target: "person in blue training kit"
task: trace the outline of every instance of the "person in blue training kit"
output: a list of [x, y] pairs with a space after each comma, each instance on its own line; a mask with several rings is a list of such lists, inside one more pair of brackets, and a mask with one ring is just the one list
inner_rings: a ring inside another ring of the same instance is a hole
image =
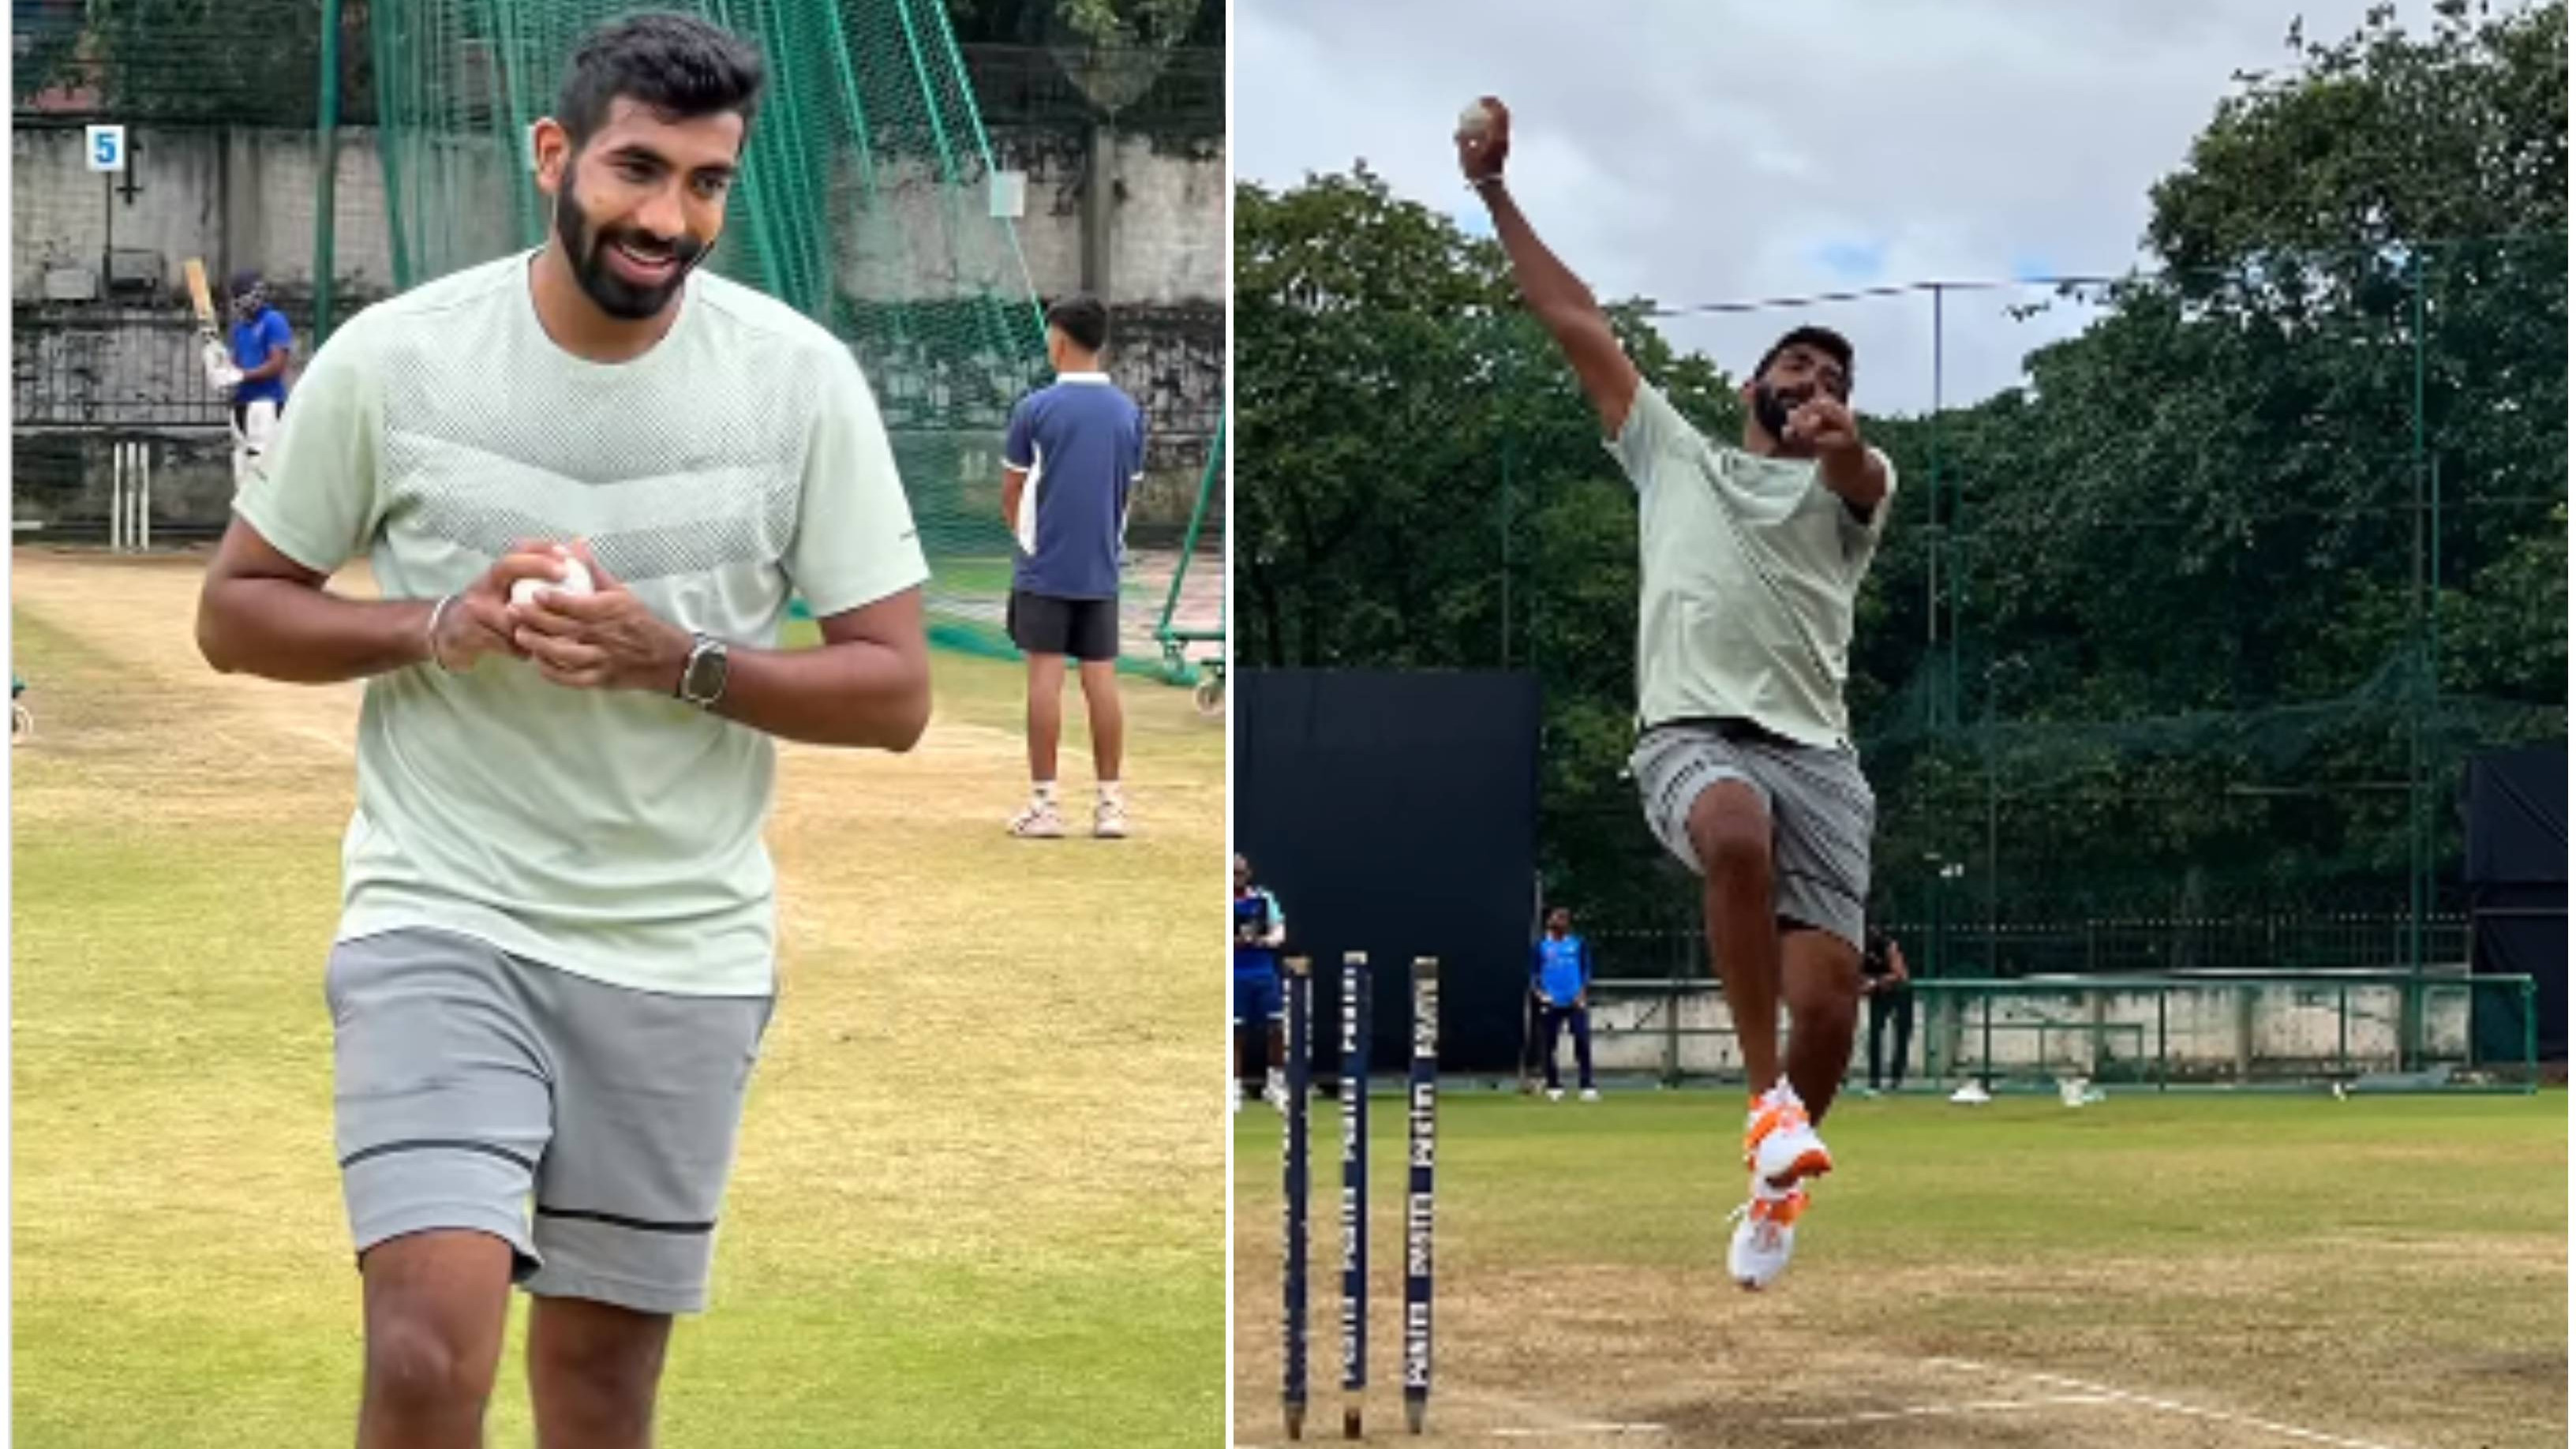
[[1006, 443], [1003, 512], [1015, 538], [1015, 569], [1007, 616], [1009, 636], [1028, 658], [1027, 744], [1032, 783], [1031, 800], [1009, 823], [1014, 836], [1055, 839], [1065, 833], [1057, 798], [1056, 770], [1065, 659], [1075, 659], [1088, 712], [1098, 793], [1093, 822], [1095, 837], [1122, 838], [1129, 828], [1120, 779], [1124, 720], [1114, 677], [1119, 645], [1117, 613], [1125, 524], [1133, 486], [1142, 475], [1145, 431], [1141, 410], [1100, 368], [1110, 318], [1103, 302], [1077, 294], [1057, 301], [1047, 311], [1047, 348], [1057, 381], [1022, 400], [1012, 415]]
[[263, 458], [283, 414], [287, 396], [286, 372], [292, 360], [293, 336], [289, 321], [269, 301], [266, 283], [258, 271], [245, 270], [233, 275], [228, 288], [233, 318], [229, 353], [238, 378], [232, 382], [231, 416], [233, 425], [235, 486], [238, 491]]
[[1560, 905], [1549, 912], [1544, 933], [1532, 948], [1531, 985], [1542, 1014], [1541, 1037], [1547, 1095], [1552, 1102], [1564, 1097], [1556, 1058], [1560, 1030], [1571, 1025], [1582, 1101], [1598, 1101], [1593, 1075], [1588, 1010], [1588, 990], [1593, 971], [1589, 942], [1572, 932], [1570, 909]]
[[1234, 983], [1233, 990], [1237, 1077], [1232, 1099], [1237, 1112], [1246, 1098], [1245, 1085], [1254, 1075], [1248, 1064], [1256, 1059], [1263, 1064], [1264, 1097], [1275, 1106], [1285, 1106], [1283, 998], [1278, 949], [1286, 940], [1285, 917], [1272, 893], [1254, 884], [1248, 860], [1238, 853], [1233, 864]]

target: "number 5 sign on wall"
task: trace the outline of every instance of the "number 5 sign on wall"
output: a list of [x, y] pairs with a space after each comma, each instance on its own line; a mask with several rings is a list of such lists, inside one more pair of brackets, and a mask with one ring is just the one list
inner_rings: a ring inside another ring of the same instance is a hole
[[89, 125], [86, 129], [86, 150], [88, 169], [95, 172], [121, 173], [126, 169], [127, 155], [125, 126], [119, 125]]

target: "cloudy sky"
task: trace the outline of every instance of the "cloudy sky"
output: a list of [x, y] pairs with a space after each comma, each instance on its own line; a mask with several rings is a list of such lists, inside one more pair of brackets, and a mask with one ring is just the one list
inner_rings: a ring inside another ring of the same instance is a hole
[[[1514, 110], [1513, 187], [1543, 237], [1604, 297], [1647, 295], [1672, 308], [1907, 283], [2115, 273], [2138, 263], [2150, 184], [2177, 168], [2240, 69], [2280, 68], [2286, 27], [2302, 14], [2310, 39], [2336, 39], [2356, 28], [2369, 0], [1810, 0], [1802, 5], [1711, 0], [1234, 0], [1233, 145], [1237, 175], [1279, 189], [1363, 159], [1401, 194], [1450, 212], [1481, 233], [1485, 220], [1459, 179], [1448, 137], [1460, 108], [1480, 94], [1500, 95]], [[1843, 327], [1859, 349], [1860, 404], [1874, 411], [1916, 411], [1933, 397], [1932, 301], [1918, 295], [1739, 316], [1677, 318], [1664, 325], [1676, 341], [1739, 373], [1794, 316]], [[2081, 325], [2083, 309], [2062, 302], [2038, 319], [2013, 321], [2003, 308], [2045, 298], [2044, 288], [1949, 294], [1943, 302], [1942, 396], [1955, 404], [2013, 382], [2026, 349]], [[2432, 0], [2399, 0], [2398, 15], [2412, 33], [2429, 29]]]

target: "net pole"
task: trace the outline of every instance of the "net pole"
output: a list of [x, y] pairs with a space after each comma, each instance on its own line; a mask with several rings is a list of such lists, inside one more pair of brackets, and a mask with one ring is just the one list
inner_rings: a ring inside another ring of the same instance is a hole
[[[513, 181], [507, 188], [520, 237], [544, 236], [545, 220], [535, 212], [535, 196], [524, 175], [530, 159], [528, 139], [537, 107], [546, 103], [536, 99], [535, 87], [544, 83], [544, 79], [531, 73], [537, 48], [522, 25], [517, 27], [495, 26], [504, 43], [495, 66], [508, 105], [496, 110], [496, 120], [505, 127], [504, 142], [508, 159], [503, 173]], [[497, 6], [501, 16], [524, 20], [525, 12], [504, 0]], [[527, 65], [515, 64], [525, 58]]]
[[1156, 631], [1158, 638], [1169, 635], [1183, 585], [1201, 533], [1224, 453], [1228, 417], [1221, 411], [1218, 427], [1202, 476], [1199, 492], [1185, 536], [1181, 552]]
[[[777, 226], [763, 184], [768, 175], [781, 170], [791, 179], [781, 190], [791, 191], [804, 174], [794, 140], [803, 131], [797, 84], [786, 72], [791, 57], [782, 45], [765, 45], [774, 81], [766, 104], [776, 113], [773, 123], [756, 129], [749, 142], [756, 163], [747, 167], [741, 181], [741, 200], [765, 288], [793, 308], [821, 321], [807, 289], [803, 256], [791, 254], [812, 229]], [[710, 0], [710, 19], [738, 35], [750, 31], [768, 42], [782, 38], [781, 28], [742, 23], [725, 0]]]
[[2536, 983], [2526, 975], [2519, 983], [2518, 990], [2520, 1013], [2524, 1029], [2524, 1062], [2526, 1091], [2537, 1092], [2539, 1085], [2538, 1024], [2536, 1014]]
[[2428, 458], [2427, 473], [2429, 504], [2429, 579], [2431, 598], [2428, 614], [2428, 705], [2439, 705], [2440, 615], [2442, 564], [2442, 517], [2443, 501], [2439, 455]]
[[327, 340], [334, 326], [335, 223], [336, 169], [339, 147], [338, 134], [342, 0], [324, 0], [320, 41], [321, 70], [317, 124], [319, 146], [313, 260], [314, 309], [313, 330], [316, 346]]
[[377, 80], [379, 115], [379, 148], [388, 208], [390, 253], [395, 288], [406, 289], [416, 280], [407, 238], [412, 211], [403, 189], [400, 153], [408, 139], [397, 134], [395, 122], [408, 73], [402, 63], [397, 24], [389, 22], [383, 5], [370, 7], [369, 23]]
[[[1033, 320], [1042, 338], [1044, 330], [1044, 312], [1035, 302], [1036, 289], [1015, 224], [1005, 219], [1003, 227], [1024, 289], [1032, 299]], [[963, 93], [972, 96], [972, 84], [954, 34], [954, 27], [947, 22], [943, 11], [938, 29], [949, 67]], [[983, 158], [988, 176], [999, 174], [1000, 169], [980, 116], [980, 108], [970, 104], [965, 111], [978, 151]]]
[[1512, 555], [1511, 548], [1511, 494], [1512, 482], [1510, 453], [1507, 445], [1503, 450], [1498, 503], [1499, 547], [1500, 554], [1499, 667], [1507, 672], [1511, 665], [1509, 623], [1510, 619]]
[[[1965, 494], [1954, 476], [1950, 483], [1950, 518], [1940, 532], [1940, 547], [1947, 563], [1947, 577], [1941, 581], [1950, 592], [1950, 671], [1947, 675], [1947, 720], [1958, 725], [1958, 635], [1968, 619], [1968, 571], [1960, 560], [1959, 522], [1965, 511]], [[1942, 307], [1943, 287], [1932, 283], [1932, 455], [1935, 480], [1940, 476], [1940, 425], [1942, 366], [1950, 352]]]
[[[839, 36], [830, 48], [835, 71], [852, 120], [852, 133], [856, 143], [863, 202], [863, 220], [880, 212], [881, 187], [872, 133], [863, 89], [855, 70], [847, 37]], [[909, 352], [914, 341], [907, 308], [896, 306], [890, 309], [897, 352]]]
[[[2421, 674], [2429, 663], [2423, 643], [2426, 452], [2425, 400], [2427, 351], [2425, 329], [2424, 255], [2419, 248], [2409, 255], [2412, 318], [2412, 474], [2416, 499], [2414, 590], [2416, 665], [2409, 692], [2409, 803], [2410, 889], [2408, 952], [2411, 969], [2420, 977], [2424, 969], [2424, 923], [2429, 865], [2425, 832], [2423, 738], [2424, 686]], [[2420, 1010], [2406, 1044], [2411, 1053], [2420, 1047]]]
[[[897, 0], [897, 13], [904, 33], [908, 56], [918, 84], [925, 99], [925, 110], [938, 151], [942, 175], [947, 184], [951, 214], [958, 216], [960, 176], [946, 123], [940, 114], [937, 91], [932, 82], [910, 0]], [[997, 355], [1008, 356], [1012, 352], [1004, 339], [987, 336]], [[984, 308], [975, 308], [978, 324], [989, 331], [991, 324]], [[935, 12], [930, 23], [945, 31], [945, 12]], [[1043, 309], [1037, 309], [1038, 329], [1043, 336]], [[972, 110], [972, 100], [969, 92], [966, 109]]]
[[1989, 976], [1996, 974], [1996, 942], [1999, 919], [1999, 767], [1996, 730], [1996, 661], [1989, 661], [1985, 673], [1986, 691], [1984, 728], [1986, 791], [1986, 852], [1985, 873], [1986, 915], [1985, 970]]
[[[1943, 363], [1943, 290], [1937, 282], [1930, 289], [1932, 306], [1933, 388], [1929, 446], [1929, 482], [1926, 492], [1930, 534], [1926, 575], [1927, 589], [1927, 652], [1933, 654], [1936, 665], [1940, 639], [1940, 612], [1944, 539], [1940, 501]], [[1941, 701], [1937, 680], [1925, 696], [1926, 727], [1931, 728], [1941, 724]]]
[[[831, 226], [827, 205], [810, 202], [799, 208], [786, 229], [790, 235], [778, 245], [793, 245], [807, 315], [828, 326], [832, 321], [836, 280]], [[837, 53], [846, 50], [847, 38], [838, 25], [798, 12], [805, 22], [794, 46], [800, 82], [794, 89], [799, 116], [825, 111], [802, 80], [814, 52]], [[793, 156], [791, 175], [804, 179], [813, 198], [829, 197], [832, 148], [800, 122], [782, 139]], [[783, 17], [777, 23], [783, 30], [788, 22]]]

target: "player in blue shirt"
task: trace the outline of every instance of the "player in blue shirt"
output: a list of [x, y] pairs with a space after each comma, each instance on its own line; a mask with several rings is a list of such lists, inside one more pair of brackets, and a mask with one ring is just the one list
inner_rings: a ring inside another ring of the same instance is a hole
[[228, 289], [234, 322], [230, 333], [230, 356], [239, 376], [232, 389], [235, 488], [240, 488], [266, 451], [281, 418], [287, 397], [286, 371], [292, 359], [293, 333], [285, 315], [270, 305], [265, 281], [259, 272], [246, 269], [232, 276]]
[[1570, 909], [1560, 905], [1549, 912], [1544, 935], [1532, 947], [1531, 985], [1542, 1012], [1542, 1035], [1547, 1094], [1552, 1102], [1564, 1097], [1557, 1061], [1559, 1031], [1570, 1024], [1574, 1040], [1582, 1101], [1598, 1101], [1593, 1076], [1588, 1011], [1588, 988], [1594, 972], [1589, 942], [1572, 932]]
[[1125, 836], [1128, 826], [1120, 780], [1124, 722], [1114, 676], [1119, 644], [1117, 612], [1125, 526], [1132, 490], [1144, 470], [1144, 425], [1141, 410], [1100, 368], [1110, 317], [1100, 300], [1079, 294], [1056, 301], [1047, 311], [1049, 357], [1057, 381], [1022, 400], [1013, 413], [1006, 442], [1003, 511], [1015, 539], [1015, 567], [1007, 617], [1010, 637], [1028, 659], [1027, 733], [1032, 792], [1030, 803], [1009, 823], [1013, 835], [1052, 839], [1064, 833], [1055, 790], [1065, 659], [1075, 659], [1088, 712], [1098, 793], [1092, 832], [1103, 839]]
[[1283, 998], [1278, 949], [1286, 939], [1284, 914], [1271, 892], [1254, 884], [1248, 860], [1238, 853], [1233, 862], [1234, 979], [1233, 990], [1237, 1077], [1232, 1103], [1239, 1112], [1253, 1073], [1248, 1064], [1256, 1060], [1265, 1064], [1263, 1096], [1275, 1106], [1285, 1106]]

